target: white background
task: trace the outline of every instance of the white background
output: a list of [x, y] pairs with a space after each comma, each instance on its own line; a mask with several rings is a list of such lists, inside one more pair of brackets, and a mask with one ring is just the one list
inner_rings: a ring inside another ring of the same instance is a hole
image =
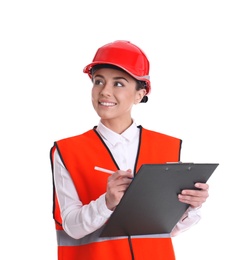
[[0, 137], [1, 165], [1, 200], [0, 223], [1, 244], [0, 259], [22, 259], [29, 260], [56, 259], [56, 242], [52, 211], [52, 184], [49, 151], [54, 141], [61, 138], [81, 133], [97, 124], [99, 119], [94, 113], [90, 99], [91, 83], [87, 75], [82, 72], [84, 66], [91, 62], [98, 47], [117, 39], [128, 40], [142, 48], [146, 53], [151, 63], [151, 74], [152, 89], [148, 103], [136, 106], [133, 111], [133, 116], [139, 125], [183, 139], [182, 154], [182, 162], [196, 162], [221, 163], [209, 180], [210, 188], [210, 196], [203, 208], [203, 219], [199, 224], [183, 234], [173, 239], [177, 260], [190, 260], [239, 259], [238, 246], [238, 166], [238, 137], [239, 37], [239, 9], [236, 1], [191, 0], [169, 1], [142, 0], [114, 1], [110, 0], [68, 1], [20, 1], [2, 0], [0, 4], [0, 85], [1, 133]]

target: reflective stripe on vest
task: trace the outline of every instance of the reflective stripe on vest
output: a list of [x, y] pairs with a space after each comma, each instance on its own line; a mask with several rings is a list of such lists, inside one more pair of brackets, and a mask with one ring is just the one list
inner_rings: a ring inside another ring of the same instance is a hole
[[[80, 239], [75, 239], [71, 237], [63, 230], [57, 230], [57, 240], [58, 246], [77, 246], [84, 245], [96, 242], [108, 241], [111, 240], [127, 239], [129, 238], [125, 236], [117, 237], [99, 237], [99, 236], [102, 231], [103, 227], [94, 232]], [[169, 238], [170, 236], [170, 234], [158, 234], [154, 235], [143, 235], [131, 236], [131, 239], [140, 238]]]

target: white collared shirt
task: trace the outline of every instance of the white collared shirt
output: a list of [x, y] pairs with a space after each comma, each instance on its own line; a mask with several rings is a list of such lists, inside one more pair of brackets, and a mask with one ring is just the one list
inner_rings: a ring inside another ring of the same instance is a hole
[[116, 133], [106, 127], [100, 122], [96, 129], [96, 130], [100, 135], [110, 150], [114, 158], [118, 165], [120, 170], [124, 170], [131, 169], [133, 172], [135, 163], [139, 140], [139, 129], [135, 123], [135, 122], [125, 131], [121, 134]]
[[[107, 208], [105, 201], [105, 194], [103, 194], [97, 199], [84, 206], [79, 198], [72, 180], [69, 173], [64, 166], [56, 149], [54, 155], [54, 178], [56, 191], [61, 211], [61, 215], [64, 229], [68, 235], [76, 239], [81, 238], [93, 232], [101, 227], [113, 212]], [[120, 169], [125, 170], [130, 169], [134, 171], [135, 163], [139, 140], [139, 129], [135, 122], [125, 131], [121, 134], [118, 134], [109, 129], [100, 122], [99, 123], [96, 129], [108, 147]], [[186, 230], [196, 223], [201, 219], [200, 209], [189, 208], [172, 231], [171, 235], [174, 236]]]

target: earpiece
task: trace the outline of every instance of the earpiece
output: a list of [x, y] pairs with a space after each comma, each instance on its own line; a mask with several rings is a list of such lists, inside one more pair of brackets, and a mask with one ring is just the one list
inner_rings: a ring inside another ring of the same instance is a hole
[[141, 101], [140, 103], [146, 103], [148, 100], [148, 96], [144, 96]]

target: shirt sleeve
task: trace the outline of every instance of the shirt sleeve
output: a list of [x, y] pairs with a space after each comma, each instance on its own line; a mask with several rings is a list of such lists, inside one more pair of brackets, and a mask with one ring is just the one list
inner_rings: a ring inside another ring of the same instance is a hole
[[79, 197], [69, 173], [63, 164], [60, 158], [58, 151], [56, 150], [54, 154], [54, 166], [53, 170], [54, 174], [54, 179], [56, 191], [61, 213], [63, 228], [68, 235], [76, 239], [81, 238], [93, 232], [101, 227], [111, 215], [112, 211], [107, 208], [105, 200], [105, 194], [103, 194], [97, 199], [93, 201], [86, 205], [83, 205]]
[[201, 207], [195, 208], [189, 207], [185, 213], [184, 213], [182, 217], [173, 229], [171, 233], [171, 235], [172, 237], [177, 235], [187, 230], [200, 221], [201, 217]]

